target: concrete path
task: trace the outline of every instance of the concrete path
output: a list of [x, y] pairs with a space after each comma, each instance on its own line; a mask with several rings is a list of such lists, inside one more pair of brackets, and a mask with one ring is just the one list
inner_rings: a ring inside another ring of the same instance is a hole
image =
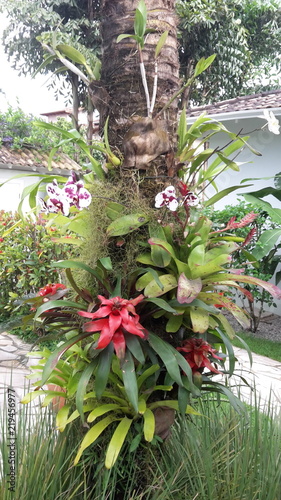
[[[228, 381], [231, 386], [236, 384], [243, 400], [250, 403], [253, 397], [253, 391], [248, 387], [244, 383], [238, 375], [242, 375], [253, 388], [255, 386], [262, 405], [267, 407], [269, 398], [274, 406], [277, 413], [281, 413], [281, 363], [260, 355], [253, 354], [253, 365], [251, 369], [248, 356], [246, 350], [235, 348], [235, 352], [238, 360], [236, 374]], [[29, 366], [37, 363], [33, 356], [30, 360], [26, 355], [30, 350], [31, 346], [25, 343], [13, 334], [3, 333], [0, 336], [0, 406], [4, 402], [9, 388], [14, 390], [15, 397], [18, 403], [28, 389], [30, 382], [25, 377], [30, 373]]]

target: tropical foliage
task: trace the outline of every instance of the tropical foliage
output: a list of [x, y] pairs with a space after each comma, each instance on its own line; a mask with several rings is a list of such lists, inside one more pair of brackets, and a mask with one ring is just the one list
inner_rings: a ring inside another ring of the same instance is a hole
[[30, 216], [23, 222], [19, 215], [8, 212], [0, 211], [0, 236], [1, 248], [0, 253], [1, 269], [0, 273], [1, 283], [0, 299], [1, 315], [2, 319], [15, 315], [16, 309], [19, 309], [22, 297], [36, 294], [39, 288], [46, 284], [46, 275], [50, 281], [58, 282], [62, 279], [62, 275], [59, 269], [55, 269], [52, 264], [54, 260], [65, 258], [68, 255], [76, 256], [75, 247], [69, 243], [74, 241], [70, 232], [66, 230], [63, 239], [61, 229], [52, 225], [46, 226], [46, 222], [41, 215], [36, 220]]
[[[56, 269], [64, 269], [70, 289], [59, 289], [56, 283], [50, 283], [25, 303], [32, 307], [29, 319], [39, 328], [45, 339], [56, 337], [59, 343], [53, 352], [46, 349], [41, 352], [42, 359], [35, 368], [35, 390], [24, 397], [24, 404], [44, 394], [44, 406], [60, 399], [56, 425], [62, 431], [78, 418], [87, 429], [74, 459], [75, 465], [92, 444], [104, 443], [106, 469], [112, 468], [126, 443], [130, 443], [131, 451], [165, 439], [169, 436], [176, 413], [200, 416], [199, 399], [213, 393], [217, 398], [226, 397], [237, 412], [243, 412], [243, 404], [231, 391], [223, 376], [231, 377], [235, 369], [235, 358], [232, 343], [235, 333], [223, 312], [233, 315], [243, 327], [249, 327], [249, 315], [230, 298], [229, 290], [239, 290], [252, 302], [252, 294], [244, 285], [258, 285], [277, 298], [281, 298], [281, 290], [276, 286], [230, 267], [235, 252], [249, 243], [254, 233], [250, 230], [244, 239], [230, 232], [248, 226], [255, 220], [256, 214], [251, 212], [238, 221], [231, 218], [223, 228], [217, 229], [202, 211], [240, 186], [233, 186], [218, 192], [215, 178], [226, 169], [240, 170], [235, 158], [242, 147], [259, 154], [248, 145], [247, 138], [229, 132], [225, 126], [202, 115], [189, 128], [184, 108], [179, 119], [174, 150], [160, 148], [156, 155], [148, 156], [143, 150], [141, 166], [127, 172], [125, 158], [112, 152], [106, 120], [103, 140], [97, 148], [106, 156], [107, 165], [92, 160], [83, 181], [72, 175], [68, 181], [57, 176], [44, 176], [22, 196], [28, 196], [32, 208], [36, 210], [36, 196], [42, 192], [42, 184], [47, 183], [47, 195], [41, 203], [54, 224], [68, 221], [68, 229], [76, 223], [77, 231], [92, 230], [92, 242], [87, 259], [65, 259], [53, 264]], [[145, 96], [147, 117], [139, 120], [153, 126], [153, 113], [165, 113], [186, 88], [186, 84], [174, 94], [160, 111], [152, 106], [145, 73], [145, 64], [142, 58], [145, 42], [147, 12], [144, 0], [140, 0], [135, 13], [134, 31], [129, 34], [137, 46], [143, 92]], [[164, 154], [168, 173], [162, 180], [160, 166], [156, 176], [141, 175], [142, 166], [146, 170], [154, 160], [161, 162]], [[217, 132], [226, 137], [226, 146], [220, 149], [201, 149], [205, 142]], [[189, 83], [211, 66], [215, 56], [199, 59]], [[157, 33], [155, 60], [164, 50], [166, 37]], [[216, 193], [206, 201], [201, 195], [210, 183]], [[77, 50], [64, 49], [75, 64], [78, 58]], [[94, 217], [83, 212], [92, 199]], [[124, 33], [120, 44], [129, 36]], [[79, 137], [77, 144], [84, 147]], [[92, 279], [84, 278], [86, 272]], [[81, 275], [76, 279], [77, 269]]]
[[[231, 376], [235, 368], [235, 358], [231, 340], [235, 337], [235, 333], [222, 311], [228, 311], [245, 329], [250, 326], [249, 316], [232, 300], [229, 290], [237, 290], [253, 302], [252, 293], [246, 288], [248, 284], [260, 286], [277, 298], [281, 298], [281, 290], [273, 285], [229, 267], [234, 253], [247, 245], [253, 235], [251, 228], [244, 237], [233, 235], [230, 231], [249, 226], [257, 217], [252, 211], [237, 222], [232, 216], [224, 228], [213, 227], [211, 220], [201, 214], [204, 203], [199, 195], [201, 186], [226, 168], [240, 168], [226, 156], [247, 143], [245, 139], [235, 137], [221, 124], [213, 124], [201, 116], [191, 127], [187, 127], [183, 110], [178, 129], [178, 147], [176, 159], [181, 166], [174, 186], [169, 186], [156, 195], [154, 209], [129, 213], [122, 201], [104, 197], [102, 211], [106, 213], [104, 230], [108, 241], [103, 256], [100, 252], [94, 268], [79, 260], [68, 260], [54, 263], [54, 267], [65, 269], [67, 278], [76, 296], [75, 302], [65, 294], [54, 301], [50, 295], [43, 304], [41, 296], [28, 301], [34, 309], [34, 320], [46, 334], [45, 339], [56, 337], [62, 341], [54, 352], [42, 351], [42, 360], [36, 369], [41, 378], [36, 390], [25, 397], [24, 403], [45, 393], [44, 406], [59, 396], [66, 400], [57, 417], [58, 426], [62, 430], [76, 418], [86, 419], [91, 426], [81, 443], [75, 462], [76, 464], [84, 450], [98, 440], [100, 435], [111, 428], [105, 460], [106, 468], [113, 466], [126, 439], [133, 442], [136, 447], [144, 440], [150, 442], [168, 436], [175, 409], [182, 414], [198, 414], [196, 400], [205, 393], [213, 392], [226, 396], [237, 411], [241, 411], [242, 405], [225, 384], [213, 380], [213, 376], [219, 373]], [[223, 152], [210, 150], [200, 153], [194, 143], [206, 131], [211, 134], [218, 130], [234, 140]], [[76, 283], [72, 273], [76, 268], [92, 274], [93, 282], [91, 291]], [[133, 235], [137, 252], [129, 270], [126, 246]], [[215, 194], [204, 206], [209, 206], [236, 187]], [[202, 162], [212, 155], [216, 156], [206, 171], [201, 169]], [[44, 390], [44, 384], [56, 384], [60, 390]], [[122, 263], [115, 249], [124, 246]]]
[[[246, 272], [254, 276], [261, 278], [266, 281], [272, 280], [273, 275], [276, 286], [280, 281], [280, 272], [276, 273], [280, 260], [278, 253], [281, 245], [280, 240], [281, 233], [280, 224], [277, 219], [278, 209], [271, 208], [272, 214], [276, 213], [272, 220], [267, 211], [256, 204], [254, 196], [252, 194], [252, 204], [241, 201], [235, 206], [228, 205], [222, 211], [213, 211], [211, 216], [214, 226], [218, 229], [226, 225], [229, 220], [233, 218], [235, 233], [237, 237], [247, 238], [248, 232], [248, 228], [244, 227], [239, 227], [239, 223], [235, 222], [236, 218], [243, 218], [250, 212], [256, 212], [257, 216], [250, 224], [251, 230], [251, 237], [246, 246], [240, 246], [236, 251], [233, 265], [237, 268], [244, 268]], [[258, 329], [261, 317], [264, 311], [265, 304], [276, 307], [276, 304], [272, 296], [265, 290], [253, 285], [248, 284], [245, 286], [252, 294], [254, 301], [252, 302], [246, 297], [239, 293], [238, 294], [249, 312], [251, 320], [251, 330], [254, 331]], [[265, 188], [266, 193], [270, 190], [275, 188]]]

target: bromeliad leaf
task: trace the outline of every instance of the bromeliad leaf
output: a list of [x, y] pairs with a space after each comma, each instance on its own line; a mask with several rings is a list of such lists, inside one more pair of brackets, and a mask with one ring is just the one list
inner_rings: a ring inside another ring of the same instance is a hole
[[148, 340], [149, 343], [154, 350], [159, 356], [162, 360], [165, 365], [168, 372], [173, 381], [175, 381], [178, 385], [182, 386], [183, 385], [181, 377], [178, 363], [176, 359], [176, 355], [177, 351], [171, 346], [160, 338], [155, 335], [150, 333]]
[[178, 282], [177, 295], [177, 299], [180, 304], [189, 303], [193, 302], [193, 301], [197, 296], [201, 290], [202, 288], [202, 283], [201, 278], [199, 278], [192, 280], [187, 278], [184, 273], [182, 273], [179, 278]]
[[110, 424], [118, 419], [113, 416], [108, 416], [93, 426], [86, 434], [78, 450], [78, 452], [76, 456], [74, 461], [74, 465], [77, 465], [84, 450], [87, 448], [96, 441], [96, 440], [100, 435]]
[[144, 295], [149, 298], [157, 297], [162, 295], [171, 290], [177, 287], [177, 281], [174, 275], [170, 274], [164, 274], [166, 275], [159, 276], [159, 280], [161, 283], [163, 288], [161, 289], [159, 285], [154, 280], [149, 283], [145, 288], [144, 291]]
[[133, 420], [126, 417], [124, 417], [118, 425], [114, 432], [114, 433], [109, 443], [108, 449], [106, 455], [105, 462], [105, 466], [108, 470], [114, 465], [119, 455], [121, 449], [128, 433]]
[[131, 354], [127, 349], [126, 351], [125, 358], [122, 364], [122, 373], [125, 390], [128, 398], [134, 409], [137, 414], [138, 412], [138, 388], [136, 376], [134, 362]]
[[143, 426], [144, 437], [147, 442], [151, 442], [154, 436], [155, 430], [155, 419], [154, 414], [148, 407], [143, 415], [144, 419], [144, 428]]
[[96, 366], [97, 360], [94, 360], [87, 366], [81, 375], [78, 384], [76, 394], [76, 406], [79, 413], [81, 417], [82, 422], [84, 422], [84, 412], [83, 410], [84, 398], [86, 391], [88, 383], [91, 377]]
[[209, 326], [209, 314], [206, 310], [196, 307], [190, 307], [190, 315], [192, 326], [193, 332], [202, 334], [206, 332]]
[[109, 342], [111, 343], [104, 349], [102, 351], [98, 358], [98, 365], [96, 375], [95, 385], [96, 391], [96, 395], [99, 400], [105, 390], [107, 383], [110, 371], [111, 366], [111, 362], [114, 350], [113, 342]]
[[71, 346], [84, 339], [92, 335], [91, 333], [87, 332], [84, 333], [73, 337], [62, 345], [60, 346], [51, 354], [43, 368], [42, 379], [40, 382], [42, 386], [46, 383], [49, 377], [56, 366], [61, 357]]

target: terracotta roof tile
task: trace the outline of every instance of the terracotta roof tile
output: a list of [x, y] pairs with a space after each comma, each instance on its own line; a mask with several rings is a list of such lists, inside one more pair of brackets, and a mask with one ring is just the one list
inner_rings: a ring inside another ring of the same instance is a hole
[[281, 90], [277, 90], [275, 91], [271, 91], [265, 92], [258, 94], [254, 94], [218, 102], [214, 104], [210, 104], [205, 106], [194, 107], [187, 110], [187, 115], [192, 117], [193, 116], [198, 116], [204, 112], [205, 112], [209, 115], [232, 112], [250, 110], [272, 108], [281, 108]]
[[[32, 148], [24, 148], [21, 150], [13, 150], [10, 148], [2, 146], [0, 149], [0, 166], [8, 168], [17, 168], [29, 170], [41, 169], [42, 168], [48, 170], [48, 153], [45, 153], [37, 149]], [[76, 172], [81, 170], [81, 166], [64, 153], [60, 153], [54, 156], [52, 163], [52, 169], [55, 170], [76, 171]]]

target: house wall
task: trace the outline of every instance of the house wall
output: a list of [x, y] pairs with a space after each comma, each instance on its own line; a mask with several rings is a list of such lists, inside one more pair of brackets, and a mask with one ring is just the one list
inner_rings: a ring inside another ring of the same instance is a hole
[[[215, 204], [215, 210], [223, 209], [227, 205], [234, 205], [238, 203], [239, 198], [243, 200], [243, 196], [239, 197], [239, 193], [259, 190], [267, 186], [274, 186], [274, 176], [281, 171], [281, 135], [276, 135], [268, 131], [267, 126], [261, 130], [259, 128], [267, 122], [258, 118], [250, 118], [252, 119], [228, 120], [223, 122], [226, 128], [232, 132], [250, 135], [249, 144], [254, 148], [260, 152], [262, 156], [255, 156], [247, 147], [235, 160], [239, 162], [250, 162], [240, 166], [240, 172], [229, 170], [223, 173], [217, 178], [216, 183], [219, 191], [231, 186], [239, 185], [243, 179], [252, 178], [261, 179], [247, 182], [244, 184], [254, 184], [250, 187], [246, 188], [241, 187], [236, 191], [228, 195]], [[225, 134], [218, 134], [210, 140], [210, 148], [223, 147], [228, 141], [228, 136]], [[281, 300], [276, 300], [277, 308], [265, 306], [265, 310], [269, 312], [281, 315]], [[264, 198], [264, 200], [269, 202], [274, 208], [281, 208], [281, 202], [271, 195]], [[206, 193], [209, 196], [215, 194], [214, 188], [207, 188]], [[280, 264], [277, 271], [281, 271], [281, 254], [280, 257]], [[281, 125], [281, 116], [276, 116], [279, 120]], [[275, 283], [274, 276], [271, 282]]]
[[[24, 177], [26, 174], [26, 172], [18, 170], [4, 169], [0, 169], [0, 184], [17, 175], [21, 176], [20, 178], [14, 179], [0, 187], [0, 210], [11, 211], [16, 211], [18, 207], [21, 197], [23, 190], [25, 187], [34, 183], [40, 178], [36, 176], [32, 177]], [[23, 212], [28, 212], [30, 209], [28, 204], [25, 199], [23, 206]]]
[[[281, 171], [281, 135], [276, 135], [268, 131], [267, 125], [262, 131], [260, 127], [267, 123], [266, 121], [258, 118], [250, 118], [252, 119], [228, 120], [223, 122], [226, 128], [232, 132], [239, 133], [243, 136], [250, 135], [249, 143], [252, 147], [260, 152], [262, 156], [257, 156], [246, 148], [235, 160], [239, 162], [248, 162], [240, 167], [240, 172], [229, 170], [225, 171], [215, 180], [219, 191], [234, 185], [239, 185], [243, 179], [252, 178], [260, 178], [261, 180], [250, 181], [244, 184], [253, 184], [253, 186], [246, 188], [241, 187], [236, 191], [226, 196], [215, 205], [215, 209], [221, 209], [228, 204], [237, 204], [237, 200], [239, 193], [253, 191], [269, 186], [273, 186], [273, 178], [269, 179], [265, 179], [265, 177], [272, 177]], [[218, 134], [210, 139], [210, 147], [214, 148], [217, 147], [221, 148], [229, 142], [229, 137], [225, 134]], [[281, 208], [281, 203], [271, 195], [263, 199], [269, 202], [276, 208]], [[208, 188], [205, 193], [209, 196], [215, 194], [214, 188]], [[281, 123], [281, 116], [279, 116], [280, 121]]]

